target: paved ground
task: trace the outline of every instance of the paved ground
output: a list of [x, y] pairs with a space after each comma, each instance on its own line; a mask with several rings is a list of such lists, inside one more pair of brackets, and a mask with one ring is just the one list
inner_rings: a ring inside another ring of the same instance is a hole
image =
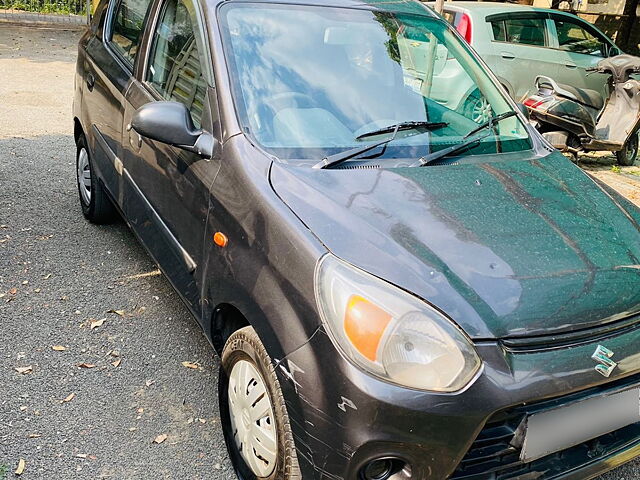
[[[77, 33], [0, 26], [0, 298], [0, 479], [13, 478], [20, 459], [26, 460], [24, 479], [233, 479], [220, 428], [216, 389], [218, 361], [195, 321], [123, 223], [101, 228], [83, 221], [74, 184], [74, 145], [71, 133], [70, 112]], [[151, 443], [157, 436], [168, 435], [162, 444]], [[197, 370], [184, 367], [182, 362], [198, 363]], [[20, 374], [14, 368], [32, 367], [30, 373]], [[91, 321], [105, 319], [101, 326], [91, 329]], [[54, 351], [53, 346], [63, 346], [65, 351]], [[122, 310], [123, 316], [108, 310]], [[82, 369], [81, 364], [96, 365]]]
[[[218, 360], [175, 293], [122, 223], [107, 227], [92, 226], [82, 219], [76, 196], [70, 112], [77, 33], [0, 25], [0, 480], [12, 478], [21, 458], [26, 464], [22, 479], [202, 479], [225, 480], [233, 478], [220, 430], [215, 390]], [[638, 201], [638, 188], [631, 168], [615, 174], [606, 158], [588, 164], [595, 173]], [[600, 480], [640, 479], [640, 461], [613, 472]], [[159, 435], [168, 435], [162, 444], [151, 443]], [[197, 370], [184, 367], [182, 362], [198, 363]], [[15, 368], [30, 368], [22, 375]]]

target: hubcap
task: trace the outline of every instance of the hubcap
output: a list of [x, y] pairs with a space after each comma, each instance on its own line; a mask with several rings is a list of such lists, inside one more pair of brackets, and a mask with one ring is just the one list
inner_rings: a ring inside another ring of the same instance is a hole
[[480, 98], [475, 99], [472, 109], [472, 120], [476, 123], [481, 124], [487, 121], [492, 115], [492, 111], [491, 106], [484, 96]]
[[278, 450], [273, 408], [265, 383], [261, 375], [251, 362], [244, 360], [239, 360], [233, 367], [229, 377], [228, 398], [232, 430], [235, 444], [246, 463], [257, 477], [268, 477], [275, 468]]
[[82, 148], [78, 154], [77, 169], [77, 176], [79, 189], [81, 198], [84, 204], [88, 206], [91, 200], [91, 174], [88, 154], [85, 148]]

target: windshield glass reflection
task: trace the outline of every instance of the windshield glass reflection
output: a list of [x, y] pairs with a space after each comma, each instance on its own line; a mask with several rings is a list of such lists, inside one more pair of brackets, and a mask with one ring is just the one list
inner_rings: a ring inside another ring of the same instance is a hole
[[[492, 116], [511, 111], [511, 107], [489, 77], [443, 21], [428, 16], [361, 10], [311, 6], [230, 4], [224, 8], [222, 17], [224, 42], [234, 87], [234, 94], [243, 129], [264, 148], [282, 159], [296, 160], [317, 159], [383, 139], [385, 134], [357, 138], [364, 134], [402, 122], [444, 122], [446, 127], [431, 130], [411, 129], [401, 132], [384, 150], [383, 158], [416, 158], [461, 142], [464, 136]], [[506, 152], [531, 149], [527, 131], [517, 117], [499, 123], [490, 135], [468, 152], [473, 154]]]

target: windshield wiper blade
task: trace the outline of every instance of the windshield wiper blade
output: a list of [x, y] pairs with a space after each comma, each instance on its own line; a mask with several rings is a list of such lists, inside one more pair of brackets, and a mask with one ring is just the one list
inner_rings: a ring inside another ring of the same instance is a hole
[[359, 135], [355, 140], [360, 140], [366, 138], [392, 132], [398, 127], [398, 131], [417, 129], [433, 130], [447, 127], [450, 123], [442, 122], [416, 121], [408, 121], [388, 126]]
[[387, 127], [360, 135], [356, 139], [360, 139], [376, 135], [387, 133], [392, 133], [392, 136], [382, 141], [351, 149], [326, 157], [321, 161], [315, 164], [312, 168], [319, 169], [329, 168], [366, 153], [374, 149], [385, 145], [395, 140], [398, 132], [402, 130], [407, 130], [417, 128], [433, 129], [438, 128], [443, 128], [449, 124], [441, 122], [402, 122], [395, 125]]
[[496, 124], [505, 119], [518, 115], [518, 113], [514, 111], [510, 111], [492, 117], [482, 124], [472, 130], [463, 137], [463, 142], [430, 154], [419, 159], [416, 166], [424, 166], [443, 158], [468, 148], [488, 137], [492, 134], [490, 131], [483, 135], [476, 136], [474, 137], [473, 135], [488, 128], [493, 128]]
[[337, 165], [367, 152], [376, 148], [387, 144], [394, 140], [400, 127], [396, 127], [391, 137], [382, 141], [367, 145], [362, 147], [358, 147], [344, 151], [338, 153], [324, 158], [323, 160], [313, 165], [312, 168], [317, 169], [322, 169]]
[[464, 138], [467, 138], [474, 134], [483, 130], [490, 127], [494, 127], [498, 123], [508, 118], [518, 115], [517, 111], [510, 111], [504, 113], [493, 116], [486, 121], [475, 128], [467, 134]]
[[435, 152], [420, 158], [415, 166], [425, 166], [431, 163], [448, 156], [471, 147], [475, 144], [490, 136], [491, 132], [474, 137], [470, 137], [460, 143], [444, 149]]

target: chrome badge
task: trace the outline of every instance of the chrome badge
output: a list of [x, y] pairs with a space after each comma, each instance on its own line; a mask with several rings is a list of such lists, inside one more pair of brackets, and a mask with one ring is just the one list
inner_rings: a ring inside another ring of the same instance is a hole
[[609, 377], [618, 364], [610, 359], [615, 353], [600, 344], [599, 344], [591, 358], [599, 363], [595, 368], [596, 371], [605, 377]]

